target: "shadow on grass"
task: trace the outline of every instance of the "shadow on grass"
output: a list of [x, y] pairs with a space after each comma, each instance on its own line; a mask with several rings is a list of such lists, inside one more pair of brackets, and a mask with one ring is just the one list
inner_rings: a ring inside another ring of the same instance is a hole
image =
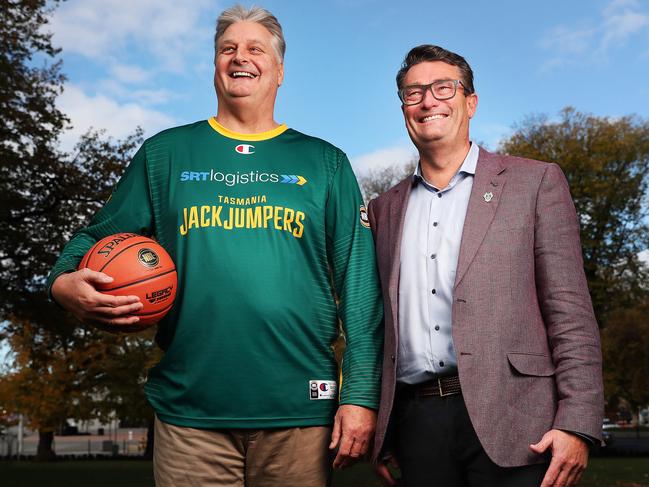
[[[2, 487], [86, 487], [90, 484], [94, 487], [154, 487], [151, 461], [141, 461], [81, 460], [79, 461], [63, 461], [47, 463], [38, 463], [30, 461], [0, 461], [0, 478]], [[649, 487], [649, 457], [635, 457], [631, 458], [593, 458], [580, 484], [581, 487]], [[380, 487], [381, 483], [374, 475], [369, 464], [360, 464], [343, 471], [334, 472], [332, 487]]]

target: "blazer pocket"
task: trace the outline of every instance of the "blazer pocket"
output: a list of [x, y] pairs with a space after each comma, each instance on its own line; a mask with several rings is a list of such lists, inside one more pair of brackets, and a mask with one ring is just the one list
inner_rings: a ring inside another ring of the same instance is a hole
[[512, 367], [521, 374], [525, 375], [543, 377], [548, 377], [554, 375], [556, 368], [548, 355], [514, 352], [507, 353], [507, 358]]
[[555, 367], [548, 355], [527, 353], [511, 352], [506, 355], [510, 368], [509, 377], [505, 386], [507, 393], [507, 401], [509, 406], [530, 417], [541, 419], [548, 423], [553, 417], [556, 411], [557, 394], [555, 380]]

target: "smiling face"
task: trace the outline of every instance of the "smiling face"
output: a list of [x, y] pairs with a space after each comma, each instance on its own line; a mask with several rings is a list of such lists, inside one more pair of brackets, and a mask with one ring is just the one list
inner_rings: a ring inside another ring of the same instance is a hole
[[283, 80], [283, 65], [279, 60], [273, 45], [273, 36], [265, 27], [258, 23], [252, 22], [236, 22], [226, 29], [223, 35], [218, 41], [215, 62], [215, 77], [214, 81], [220, 109], [229, 107], [239, 104], [248, 104], [258, 110], [270, 110], [271, 117], [277, 92]]
[[[462, 85], [458, 83], [457, 92], [453, 98], [442, 101], [436, 100], [428, 89], [421, 103], [410, 106], [402, 106], [406, 126], [413, 143], [419, 148], [441, 146], [454, 150], [467, 145], [469, 140], [469, 121], [473, 116], [477, 107], [477, 96], [473, 94], [466, 96]], [[441, 61], [430, 61], [417, 64], [411, 67], [406, 74], [402, 86], [417, 85], [426, 85], [437, 80], [462, 79], [459, 68]]]

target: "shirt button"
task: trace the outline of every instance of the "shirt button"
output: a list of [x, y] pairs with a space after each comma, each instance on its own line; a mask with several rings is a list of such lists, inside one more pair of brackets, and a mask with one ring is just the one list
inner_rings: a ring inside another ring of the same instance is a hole
[[436, 325], [435, 328], [436, 332], [437, 331], [440, 329], [439, 325]]
[[432, 291], [432, 294], [436, 294], [436, 289], [432, 289], [431, 293]]
[[442, 197], [442, 193], [440, 192], [441, 193], [437, 193], [439, 199], [440, 198]]
[[436, 227], [438, 226], [438, 222], [433, 222], [433, 226]]
[[435, 259], [436, 258], [436, 254], [431, 254], [431, 259]]
[[444, 366], [444, 362], [442, 361], [440, 361], [439, 364], [440, 367], [443, 367]]

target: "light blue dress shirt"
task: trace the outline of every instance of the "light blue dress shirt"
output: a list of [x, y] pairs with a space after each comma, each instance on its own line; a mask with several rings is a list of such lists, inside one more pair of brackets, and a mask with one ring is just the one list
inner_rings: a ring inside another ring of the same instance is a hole
[[416, 384], [440, 376], [457, 374], [457, 359], [453, 344], [451, 327], [453, 289], [463, 228], [477, 163], [479, 150], [477, 144], [471, 143], [470, 149], [460, 168], [445, 188], [436, 188], [423, 179], [419, 165], [413, 177], [413, 186], [408, 202], [401, 244], [399, 291], [399, 337], [397, 381], [410, 384]]

